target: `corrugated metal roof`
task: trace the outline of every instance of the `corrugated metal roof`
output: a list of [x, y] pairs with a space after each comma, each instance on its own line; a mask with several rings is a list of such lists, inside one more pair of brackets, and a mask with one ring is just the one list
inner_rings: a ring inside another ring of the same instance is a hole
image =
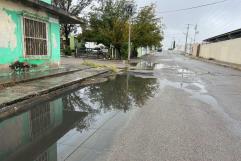
[[21, 2], [25, 5], [36, 9], [43, 10], [49, 13], [58, 17], [61, 24], [79, 24], [83, 22], [78, 18], [78, 17], [70, 15], [70, 14], [62, 9], [39, 0], [20, 0], [20, 2]]
[[204, 42], [208, 42], [210, 43], [215, 42], [224, 41], [232, 39], [241, 38], [241, 29], [237, 29], [237, 30], [232, 31], [219, 35], [203, 40]]

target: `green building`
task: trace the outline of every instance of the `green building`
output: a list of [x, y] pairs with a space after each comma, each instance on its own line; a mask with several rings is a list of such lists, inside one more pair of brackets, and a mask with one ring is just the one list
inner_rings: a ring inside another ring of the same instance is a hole
[[52, 5], [52, 0], [1, 0], [0, 3], [0, 68], [6, 68], [11, 64], [16, 61], [39, 65], [40, 64], [59, 65], [60, 61], [60, 24], [77, 24], [81, 21], [76, 17], [72, 16], [68, 13], [63, 10]]

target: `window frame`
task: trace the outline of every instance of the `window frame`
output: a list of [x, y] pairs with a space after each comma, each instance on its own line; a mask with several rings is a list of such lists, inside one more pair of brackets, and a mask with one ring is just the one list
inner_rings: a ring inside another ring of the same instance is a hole
[[[22, 34], [23, 50], [23, 57], [27, 59], [49, 59], [50, 57], [50, 52], [49, 37], [49, 23], [48, 21], [37, 18], [35, 18], [28, 16], [23, 16], [22, 19], [22, 28], [23, 36]], [[47, 55], [27, 55], [26, 52], [26, 44], [25, 37], [26, 39], [25, 32], [25, 19], [31, 20], [44, 23], [46, 26], [46, 34], [47, 50]]]

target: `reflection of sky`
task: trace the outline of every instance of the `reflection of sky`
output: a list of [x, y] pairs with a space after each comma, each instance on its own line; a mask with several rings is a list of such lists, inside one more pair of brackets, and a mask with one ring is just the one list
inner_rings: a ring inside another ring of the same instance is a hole
[[[231, 0], [224, 3], [197, 9], [193, 10], [186, 11], [174, 13], [162, 14], [157, 15], [163, 17], [164, 22], [166, 26], [165, 35], [166, 39], [164, 44], [169, 46], [166, 47], [171, 47], [171, 41], [175, 40], [179, 43], [184, 43], [185, 37], [184, 33], [186, 32], [186, 24], [198, 24], [199, 35], [197, 36], [197, 40], [200, 41], [204, 39], [236, 29], [241, 28], [241, 21], [239, 21], [241, 18], [241, 0]], [[176, 9], [185, 8], [213, 2], [216, 2], [217, 0], [174, 0], [136, 0], [139, 6], [143, 6], [150, 3], [155, 3], [157, 7], [157, 12]], [[189, 42], [194, 33], [194, 26], [191, 26]]]

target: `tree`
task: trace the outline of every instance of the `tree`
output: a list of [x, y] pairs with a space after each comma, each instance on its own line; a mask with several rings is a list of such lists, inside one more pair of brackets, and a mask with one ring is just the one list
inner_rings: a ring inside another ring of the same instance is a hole
[[[136, 51], [137, 48], [142, 47], [160, 46], [163, 39], [163, 30], [162, 32], [163, 26], [161, 20], [161, 19], [156, 17], [155, 12], [155, 8], [153, 4], [149, 6], [146, 6], [139, 11], [137, 15], [134, 19], [133, 26], [133, 30], [132, 39], [134, 51]], [[136, 53], [138, 52], [133, 52]]]
[[[130, 14], [127, 11], [128, 1], [124, 0], [103, 0], [99, 6], [90, 13], [89, 18], [89, 25], [86, 30], [82, 35], [85, 41], [92, 41], [103, 44], [109, 47], [111, 44], [117, 50], [119, 54], [119, 58], [127, 58], [128, 40], [128, 30]], [[153, 46], [160, 46], [163, 39], [163, 36], [161, 19], [157, 18], [155, 14], [155, 9], [154, 5], [150, 5], [143, 8], [137, 13], [135, 13], [135, 6], [134, 9], [133, 14], [135, 14], [130, 17], [133, 17], [132, 30], [132, 36], [133, 47], [135, 52], [133, 53], [137, 53], [136, 49], [140, 47]], [[134, 54], [135, 57], [138, 54]]]
[[[93, 0], [75, 0], [77, 1], [71, 0], [53, 0], [53, 5], [54, 5], [64, 10], [74, 16], [76, 16], [78, 17], [85, 8], [90, 5]], [[77, 31], [78, 25], [72, 24], [62, 24], [61, 27], [62, 34], [63, 34], [66, 40], [66, 46], [69, 46], [69, 34]]]
[[119, 57], [123, 57], [124, 51], [123, 51], [125, 44], [128, 40], [128, 20], [129, 16], [126, 10], [127, 1], [125, 0], [103, 0], [99, 6], [93, 10], [95, 11], [90, 14], [90, 20], [88, 29], [85, 32], [83, 36], [86, 40], [87, 41], [93, 41], [99, 43], [101, 43], [107, 46], [113, 45], [116, 50], [117, 48], [117, 50]]

